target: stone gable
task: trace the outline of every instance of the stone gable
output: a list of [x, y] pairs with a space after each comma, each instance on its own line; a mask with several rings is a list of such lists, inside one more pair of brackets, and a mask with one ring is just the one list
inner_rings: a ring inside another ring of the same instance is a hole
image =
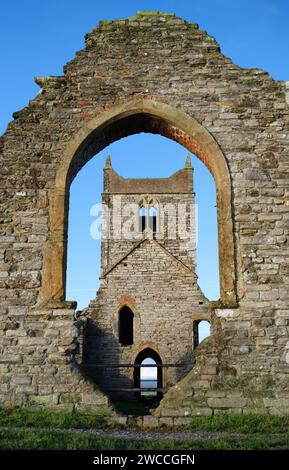
[[[129, 271], [130, 268], [133, 273], [143, 272], [146, 273], [150, 273], [151, 269], [150, 264], [153, 262], [155, 269], [152, 274], [160, 275], [164, 274], [166, 275], [168, 271], [176, 276], [181, 276], [190, 275], [192, 283], [195, 283], [197, 276], [189, 267], [172, 254], [163, 246], [154, 240], [144, 239], [138, 243], [125, 255], [120, 259], [103, 274], [103, 278], [116, 270], [117, 272], [119, 267], [123, 268], [123, 266], [129, 269], [125, 270], [121, 269], [124, 279], [126, 278], [125, 271]], [[147, 251], [149, 252], [146, 256], [145, 253], [134, 253], [137, 251]], [[119, 275], [116, 271], [115, 275]], [[141, 260], [144, 260], [143, 265]]]

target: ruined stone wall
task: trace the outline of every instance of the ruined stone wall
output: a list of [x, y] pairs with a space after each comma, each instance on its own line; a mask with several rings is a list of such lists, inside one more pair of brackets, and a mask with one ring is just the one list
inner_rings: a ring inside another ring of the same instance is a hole
[[1, 344], [2, 352], [0, 365], [1, 369], [1, 406], [27, 406], [32, 409], [37, 409], [44, 406], [48, 409], [55, 409], [67, 411], [80, 410], [84, 411], [88, 410], [111, 415], [112, 411], [108, 405], [108, 398], [100, 392], [94, 384], [84, 378], [83, 374], [79, 372], [76, 361], [71, 359], [78, 351], [79, 324], [73, 320], [74, 309], [60, 309], [37, 308], [23, 314], [21, 310], [15, 311], [13, 317], [9, 316], [2, 320], [3, 332], [1, 338]]
[[[289, 126], [288, 87], [285, 82], [275, 81], [265, 72], [257, 69], [242, 69], [223, 56], [215, 40], [197, 27], [171, 15], [140, 13], [135, 17], [120, 21], [103, 22], [86, 37], [86, 48], [64, 67], [64, 76], [36, 79], [42, 89], [26, 108], [14, 114], [14, 120], [0, 140], [1, 209], [0, 240], [0, 324], [1, 404], [23, 402], [40, 390], [19, 389], [12, 377], [31, 377], [31, 382], [38, 381], [39, 368], [30, 368], [23, 339], [29, 339], [33, 309], [41, 311], [40, 291], [54, 285], [55, 298], [61, 303], [63, 296], [61, 275], [53, 268], [59, 256], [61, 266], [65, 264], [62, 252], [66, 242], [61, 230], [65, 217], [61, 210], [57, 218], [50, 217], [52, 207], [62, 199], [66, 202], [69, 182], [83, 164], [95, 153], [117, 139], [139, 131], [156, 132], [176, 140], [189, 148], [192, 139], [174, 126], [174, 119], [169, 123], [161, 119], [161, 103], [165, 103], [177, 114], [179, 110], [198, 121], [219, 145], [227, 164], [230, 179], [234, 237], [234, 260], [223, 275], [234, 279], [237, 296], [236, 308], [226, 311], [226, 304], [220, 304], [216, 312], [217, 332], [211, 346], [215, 356], [216, 368], [205, 383], [198, 383], [198, 390], [213, 387], [217, 377], [218, 389], [229, 396], [234, 392], [245, 393], [241, 377], [265, 379], [267, 385], [260, 400], [273, 400], [271, 409], [284, 411], [289, 398], [288, 384], [289, 298], [288, 202], [289, 186]], [[150, 101], [156, 111], [150, 120], [145, 116], [116, 122], [108, 131], [100, 130], [95, 140], [86, 141], [92, 120], [117, 106], [129, 108], [131, 100]], [[57, 182], [67, 180], [65, 195], [56, 187], [56, 176], [75, 134], [84, 138], [68, 171]], [[196, 132], [194, 148], [210, 169], [214, 168], [211, 143], [199, 145], [200, 135]], [[49, 364], [44, 351], [58, 344], [52, 335], [41, 352], [35, 345], [31, 345], [32, 352], [43, 367]], [[229, 370], [237, 380], [224, 392], [225, 383], [220, 370]], [[43, 265], [44, 256], [54, 246], [51, 275], [44, 277], [49, 269]], [[223, 188], [221, 178], [216, 181], [219, 203]], [[194, 391], [191, 383], [190, 410], [195, 406], [191, 396]], [[43, 340], [45, 332], [41, 328], [37, 337]], [[46, 307], [50, 313], [56, 307], [51, 305]], [[225, 216], [218, 224], [227, 225]], [[227, 261], [223, 254], [219, 266]], [[159, 113], [159, 123], [155, 118]]]

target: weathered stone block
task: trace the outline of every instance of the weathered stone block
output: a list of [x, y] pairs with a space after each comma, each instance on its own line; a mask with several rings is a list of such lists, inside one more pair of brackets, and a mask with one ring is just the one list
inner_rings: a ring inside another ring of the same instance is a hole
[[104, 395], [99, 394], [95, 393], [96, 394], [88, 393], [82, 393], [81, 398], [83, 404], [85, 405], [89, 404], [90, 405], [106, 405], [108, 402], [108, 398]]
[[247, 401], [247, 399], [238, 397], [236, 398], [231, 398], [227, 397], [229, 398], [209, 398], [208, 401], [208, 405], [213, 408], [242, 408], [246, 405]]
[[82, 397], [80, 393], [76, 393], [70, 392], [67, 389], [67, 393], [61, 393], [59, 397], [59, 403], [62, 404], [67, 404], [72, 403], [70, 404], [75, 404], [80, 402]]
[[44, 405], [42, 406], [51, 405], [58, 405], [59, 400], [59, 396], [54, 394], [52, 394], [47, 395], [33, 395], [29, 397], [29, 403], [32, 405]]
[[21, 393], [23, 393], [29, 395], [37, 395], [39, 392], [38, 388], [36, 386], [28, 385], [19, 385], [17, 388], [17, 390]]
[[188, 416], [191, 414], [191, 410], [188, 408], [174, 408], [170, 409], [165, 409], [161, 411], [161, 416], [170, 417], [179, 417]]
[[18, 364], [22, 363], [22, 356], [19, 354], [2, 354], [4, 355], [0, 355], [0, 363], [14, 364]]
[[209, 398], [222, 398], [226, 396], [226, 392], [222, 390], [209, 390], [206, 392], [206, 396]]
[[20, 338], [19, 341], [19, 345], [28, 346], [48, 345], [48, 341], [46, 338], [36, 337], [26, 337], [24, 338]]
[[54, 337], [59, 336], [60, 332], [60, 330], [56, 329], [47, 329], [44, 334], [45, 337], [50, 337], [48, 336]]
[[176, 417], [174, 418], [173, 419], [174, 426], [185, 426], [190, 424], [191, 422], [191, 418], [187, 417], [179, 418]]
[[242, 408], [231, 408], [227, 409], [214, 409], [214, 415], [228, 415], [235, 414], [237, 415], [242, 414]]
[[173, 418], [169, 417], [160, 417], [159, 420], [159, 424], [160, 426], [173, 427]]
[[203, 366], [201, 370], [202, 374], [203, 375], [215, 375], [217, 372], [217, 368], [213, 366], [205, 366], [204, 368]]
[[12, 383], [13, 383], [17, 385], [30, 385], [32, 380], [32, 377], [30, 376], [17, 376], [12, 378]]
[[275, 408], [283, 408], [283, 409], [287, 407], [289, 408], [289, 397], [288, 399], [284, 398], [272, 399], [268, 398], [264, 398], [264, 404], [266, 407]]
[[159, 421], [158, 417], [154, 416], [146, 415], [148, 416], [143, 416], [143, 426], [147, 428], [154, 428], [158, 427], [159, 423]]

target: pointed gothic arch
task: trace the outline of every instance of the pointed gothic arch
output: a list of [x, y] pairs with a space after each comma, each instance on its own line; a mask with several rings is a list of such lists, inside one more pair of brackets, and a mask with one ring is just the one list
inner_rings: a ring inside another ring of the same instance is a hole
[[42, 286], [40, 293], [40, 303], [55, 302], [62, 303], [65, 299], [66, 259], [67, 241], [67, 221], [69, 198], [69, 189], [71, 182], [80, 169], [97, 153], [111, 143], [129, 135], [144, 132], [159, 134], [169, 138], [179, 143], [197, 156], [208, 168], [215, 180], [217, 196], [218, 228], [220, 286], [221, 295], [220, 300], [226, 305], [236, 305], [236, 287], [235, 283], [236, 263], [234, 245], [232, 209], [232, 195], [230, 174], [225, 157], [213, 136], [197, 120], [180, 110], [158, 101], [140, 97], [105, 109], [99, 114], [84, 124], [66, 146], [56, 177], [54, 187], [50, 190], [49, 220], [50, 234], [45, 246], [43, 256]]

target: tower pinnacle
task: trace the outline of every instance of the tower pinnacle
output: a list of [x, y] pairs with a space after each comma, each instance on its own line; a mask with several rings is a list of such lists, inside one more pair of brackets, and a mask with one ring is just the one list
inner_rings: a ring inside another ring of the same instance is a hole
[[112, 167], [111, 162], [111, 160], [110, 155], [107, 155], [106, 161], [105, 168], [110, 168]]
[[191, 163], [191, 159], [189, 154], [188, 153], [186, 157], [185, 168], [190, 168], [192, 167]]

